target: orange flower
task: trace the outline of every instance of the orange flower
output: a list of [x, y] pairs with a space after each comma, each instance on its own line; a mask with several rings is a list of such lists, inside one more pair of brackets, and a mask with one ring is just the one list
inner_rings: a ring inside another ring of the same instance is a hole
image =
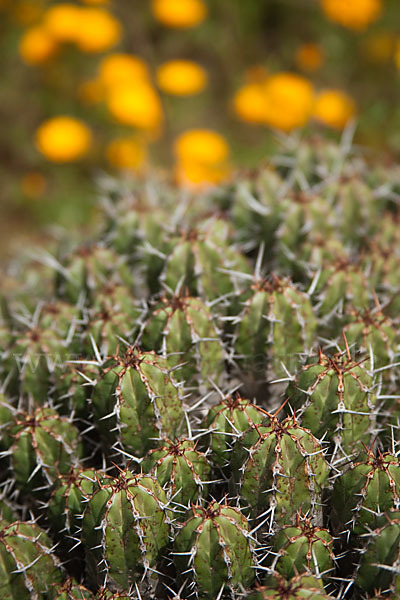
[[102, 52], [112, 47], [120, 41], [122, 33], [122, 29], [120, 23], [115, 17], [105, 10], [98, 8], [81, 8], [79, 19], [77, 25], [76, 42], [80, 49], [86, 52], [91, 53]]
[[76, 5], [69, 3], [60, 3], [48, 8], [44, 15], [44, 26], [53, 37], [60, 42], [75, 42], [77, 37], [77, 29], [79, 29], [80, 17], [82, 9]]
[[359, 30], [363, 30], [373, 22], [377, 20], [380, 16], [382, 11], [382, 0], [321, 0], [322, 8], [328, 19], [350, 29]]
[[354, 101], [350, 96], [339, 90], [330, 89], [321, 91], [318, 95], [315, 102], [313, 114], [314, 118], [328, 126], [337, 129], [343, 129], [347, 123], [356, 113], [356, 106]]
[[19, 42], [19, 53], [24, 62], [31, 65], [37, 65], [45, 63], [55, 55], [58, 49], [58, 45], [56, 41], [49, 33], [46, 28], [40, 26], [36, 26], [26, 30]]
[[324, 54], [320, 46], [316, 44], [312, 43], [306, 43], [308, 44], [303, 44], [297, 48], [295, 55], [295, 62], [302, 70], [306, 71], [313, 72], [319, 69], [322, 65], [324, 61]]
[[254, 82], [242, 86], [236, 93], [233, 100], [233, 107], [238, 117], [242, 120], [250, 123], [259, 124], [265, 124], [265, 108], [266, 102], [265, 87], [262, 83]]
[[77, 119], [67, 116], [60, 116], [48, 120], [41, 124], [36, 133], [36, 145], [38, 149], [48, 160], [59, 163], [70, 162], [80, 158], [88, 152], [91, 144], [91, 132], [85, 124]]
[[163, 114], [160, 100], [154, 88], [148, 83], [142, 81], [138, 81], [134, 84], [114, 86], [110, 91], [107, 101], [108, 109], [114, 118], [121, 123], [146, 130], [156, 130], [160, 128], [163, 120]]
[[207, 84], [207, 74], [204, 68], [195, 62], [187, 60], [174, 60], [163, 63], [157, 70], [156, 77], [159, 88], [166, 93], [179, 96], [187, 96], [196, 94], [204, 90]]
[[288, 132], [295, 128], [305, 125], [311, 115], [314, 99], [314, 93], [312, 85], [307, 79], [295, 74], [282, 72], [269, 77], [264, 87], [266, 99], [264, 117], [264, 122], [270, 126]]
[[149, 75], [148, 68], [144, 60], [137, 56], [125, 53], [114, 53], [108, 55], [100, 61], [98, 68], [99, 80], [107, 89], [111, 89], [113, 86], [121, 84], [134, 84], [137, 80], [147, 82], [149, 79]]
[[175, 174], [178, 183], [192, 187], [201, 188], [205, 185], [216, 184], [227, 178], [230, 172], [230, 168], [227, 161], [229, 154], [229, 148], [227, 142], [221, 135], [214, 131], [205, 129], [193, 129], [183, 133], [175, 140], [174, 147], [174, 152], [177, 159], [177, 163], [175, 167]]
[[188, 28], [193, 27], [201, 23], [206, 17], [207, 13], [207, 9], [203, 0], [152, 0], [152, 11], [155, 18], [165, 26], [179, 28]]
[[218, 133], [214, 131], [206, 129], [192, 129], [184, 132], [176, 138], [174, 145], [174, 150], [175, 154], [180, 161], [187, 162], [196, 162], [205, 165], [213, 165], [222, 163], [228, 158], [229, 152], [229, 148], [225, 139]]
[[265, 81], [249, 83], [239, 89], [234, 98], [234, 108], [237, 115], [244, 121], [259, 124], [265, 124], [284, 131], [289, 131], [296, 127], [304, 126], [311, 114], [314, 96], [312, 85], [307, 79], [295, 74], [282, 72], [268, 77]]
[[178, 162], [175, 167], [175, 177], [178, 184], [187, 187], [198, 190], [203, 189], [212, 185], [216, 185], [228, 179], [231, 172], [229, 165], [203, 165], [196, 162]]

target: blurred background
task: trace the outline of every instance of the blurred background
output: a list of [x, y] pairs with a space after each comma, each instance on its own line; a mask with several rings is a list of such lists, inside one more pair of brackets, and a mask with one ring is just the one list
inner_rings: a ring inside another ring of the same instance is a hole
[[0, 0], [0, 56], [2, 80], [0, 88], [0, 171], [1, 183], [0, 256], [2, 260], [25, 242], [45, 239], [47, 223], [56, 223], [68, 229], [86, 224], [96, 210], [97, 180], [106, 174], [145, 178], [160, 172], [169, 180], [196, 193], [233, 176], [235, 169], [255, 166], [279, 148], [282, 136], [307, 136], [320, 134], [339, 139], [347, 124], [355, 123], [355, 142], [386, 161], [397, 161], [400, 154], [400, 0], [85, 0], [69, 2], [46, 0]]

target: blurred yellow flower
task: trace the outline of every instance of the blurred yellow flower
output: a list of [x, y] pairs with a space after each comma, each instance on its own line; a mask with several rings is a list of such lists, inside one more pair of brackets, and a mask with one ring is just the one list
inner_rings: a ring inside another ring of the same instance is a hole
[[41, 173], [36, 171], [30, 171], [23, 175], [22, 179], [20, 184], [22, 193], [29, 198], [35, 199], [41, 197], [44, 193], [46, 189], [47, 183], [45, 176]]
[[121, 137], [113, 140], [109, 143], [106, 149], [106, 158], [111, 166], [120, 169], [137, 171], [142, 167], [147, 157], [146, 147], [142, 142], [132, 137]]
[[148, 83], [142, 81], [138, 81], [134, 84], [114, 86], [109, 92], [107, 103], [108, 108], [112, 116], [121, 123], [146, 130], [156, 130], [160, 128], [163, 120], [163, 114], [160, 100], [154, 88]]
[[77, 31], [80, 27], [81, 8], [75, 4], [69, 3], [61, 3], [49, 7], [44, 14], [43, 24], [52, 36], [61, 42], [75, 42], [77, 38]]
[[328, 126], [337, 129], [343, 129], [347, 123], [356, 113], [356, 106], [354, 100], [347, 94], [339, 90], [332, 89], [328, 89], [322, 91], [318, 94], [314, 105], [313, 116], [314, 118]]
[[300, 45], [297, 49], [295, 55], [295, 61], [298, 67], [304, 71], [313, 72], [319, 69], [323, 65], [324, 61], [324, 54], [322, 48], [318, 44], [312, 43], [306, 43]]
[[207, 7], [203, 0], [152, 0], [152, 11], [155, 18], [165, 26], [179, 28], [188, 28], [193, 27], [199, 24], [206, 18], [207, 12]]
[[229, 153], [229, 147], [224, 137], [218, 133], [214, 131], [206, 129], [192, 129], [184, 132], [176, 138], [174, 145], [174, 152], [178, 159], [182, 162], [198, 163], [204, 165], [213, 165], [222, 163], [227, 160]]
[[113, 53], [103, 58], [100, 62], [98, 67], [99, 81], [107, 88], [111, 88], [116, 85], [134, 83], [138, 81], [149, 81], [149, 75], [148, 68], [144, 60], [137, 56], [125, 53]]
[[92, 139], [91, 133], [88, 127], [81, 121], [72, 117], [66, 116], [58, 116], [50, 119], [41, 124], [36, 132], [36, 147], [47, 159], [54, 162], [61, 163], [73, 161], [82, 157], [89, 151]]
[[194, 61], [186, 60], [171, 60], [160, 65], [156, 73], [157, 84], [162, 91], [171, 95], [186, 96], [197, 94], [204, 90], [208, 82], [208, 78], [206, 70]]
[[110, 0], [83, 0], [86, 4], [95, 5], [106, 5], [110, 4]]
[[103, 87], [98, 79], [92, 79], [83, 82], [78, 86], [77, 93], [78, 98], [85, 104], [92, 105], [101, 102], [104, 98], [104, 92]]
[[211, 185], [215, 185], [225, 180], [229, 177], [231, 170], [228, 165], [206, 165], [195, 162], [186, 161], [182, 162], [179, 161], [175, 167], [175, 178], [178, 184], [187, 187], [194, 189], [202, 189]]
[[382, 9], [382, 0], [321, 0], [322, 8], [328, 19], [350, 29], [359, 30], [364, 29], [380, 17]]
[[120, 22], [112, 15], [107, 11], [100, 8], [86, 8], [81, 8], [79, 19], [77, 24], [76, 43], [81, 50], [90, 53], [102, 52], [112, 47], [120, 41], [122, 34], [122, 30]]
[[222, 181], [228, 177], [231, 169], [227, 161], [229, 154], [229, 147], [224, 137], [212, 130], [204, 129], [192, 129], [184, 132], [176, 138], [174, 145], [174, 153], [177, 159], [175, 167], [175, 176], [178, 183], [184, 185], [195, 188], [201, 188], [207, 185], [216, 184]]
[[265, 124], [265, 107], [266, 103], [265, 88], [264, 83], [253, 82], [242, 86], [236, 93], [233, 100], [233, 105], [235, 112], [240, 119], [247, 122], [257, 124]]
[[266, 99], [264, 115], [264, 122], [270, 126], [288, 132], [295, 128], [305, 125], [309, 118], [313, 109], [314, 95], [313, 87], [309, 81], [303, 77], [295, 74], [282, 72], [269, 77], [264, 86]]
[[38, 65], [47, 61], [55, 55], [58, 49], [58, 45], [56, 41], [49, 33], [46, 28], [39, 26], [28, 28], [21, 38], [19, 44], [19, 53], [24, 62], [31, 65]]

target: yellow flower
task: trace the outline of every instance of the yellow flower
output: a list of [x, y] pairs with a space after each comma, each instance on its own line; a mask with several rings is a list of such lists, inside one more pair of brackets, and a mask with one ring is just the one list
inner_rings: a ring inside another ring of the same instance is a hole
[[208, 77], [205, 69], [195, 62], [188, 60], [172, 60], [162, 64], [157, 70], [156, 77], [159, 88], [166, 93], [179, 96], [186, 96], [196, 94], [204, 90], [207, 84]]
[[265, 108], [266, 102], [265, 87], [262, 83], [254, 82], [242, 86], [236, 93], [233, 100], [233, 105], [235, 112], [240, 119], [247, 122], [257, 124], [265, 124]]
[[97, 5], [106, 5], [110, 4], [110, 0], [83, 0], [86, 4]]
[[113, 117], [121, 123], [146, 130], [157, 130], [161, 126], [163, 119], [163, 114], [160, 100], [154, 88], [148, 83], [142, 81], [138, 81], [134, 84], [114, 86], [110, 91], [107, 101], [108, 109]]
[[312, 85], [307, 79], [295, 74], [282, 72], [269, 77], [264, 86], [266, 102], [265, 104], [264, 121], [269, 126], [288, 132], [294, 128], [303, 126], [308, 120], [312, 111], [314, 99], [314, 93]]
[[58, 116], [50, 119], [41, 124], [36, 132], [36, 144], [37, 148], [48, 160], [59, 163], [69, 162], [80, 158], [88, 152], [91, 144], [92, 137], [89, 128], [81, 121], [68, 116]]
[[323, 10], [328, 19], [350, 29], [358, 30], [362, 30], [379, 18], [382, 10], [382, 0], [321, 0]]
[[295, 61], [299, 68], [305, 71], [313, 72], [319, 69], [322, 65], [324, 61], [324, 54], [321, 48], [318, 44], [311, 43], [307, 43], [299, 46], [296, 51], [295, 56]]
[[356, 113], [356, 106], [354, 100], [345, 93], [334, 89], [328, 89], [320, 92], [317, 97], [315, 103], [313, 113], [314, 118], [328, 126], [338, 129], [343, 129], [347, 123]]
[[44, 25], [50, 34], [60, 42], [75, 42], [77, 38], [77, 31], [80, 27], [81, 8], [76, 5], [69, 3], [61, 3], [48, 8], [44, 15]]
[[200, 188], [206, 185], [215, 184], [227, 178], [230, 172], [230, 168], [227, 161], [229, 154], [229, 148], [227, 142], [221, 135], [214, 131], [206, 129], [193, 129], [184, 132], [176, 138], [174, 145], [174, 152], [177, 159], [177, 163], [175, 167], [175, 174], [178, 183], [191, 187]]
[[201, 190], [211, 185], [215, 185], [225, 180], [229, 177], [231, 170], [228, 165], [206, 165], [195, 162], [186, 161], [182, 162], [178, 162], [175, 167], [175, 177], [178, 184], [187, 187], [198, 190]]
[[34, 26], [25, 31], [19, 42], [19, 52], [21, 57], [25, 63], [33, 65], [38, 65], [47, 61], [55, 55], [58, 49], [58, 45], [56, 41], [43, 26]]
[[147, 66], [144, 60], [139, 57], [130, 54], [122, 53], [114, 53], [107, 56], [100, 61], [98, 69], [100, 83], [101, 82], [105, 87], [110, 89], [116, 85], [134, 83], [138, 81], [149, 81], [149, 74]]
[[77, 24], [76, 41], [79, 48], [84, 51], [90, 53], [102, 52], [112, 47], [120, 41], [122, 33], [121, 25], [115, 17], [105, 10], [98, 8], [81, 8], [79, 19]]
[[40, 197], [44, 194], [46, 187], [47, 183], [46, 179], [42, 173], [35, 171], [30, 171], [23, 176], [21, 180], [21, 190], [23, 194], [29, 198], [35, 199]]
[[227, 160], [229, 153], [229, 148], [225, 139], [218, 133], [214, 131], [206, 129], [193, 129], [184, 132], [176, 138], [174, 145], [174, 152], [180, 162], [193, 163], [198, 163], [204, 165], [214, 165], [222, 163]]
[[143, 143], [132, 137], [121, 137], [115, 139], [109, 143], [106, 149], [106, 157], [110, 165], [116, 168], [120, 169], [137, 171], [142, 167], [146, 159], [147, 155], [146, 149]]
[[152, 11], [155, 18], [165, 26], [179, 28], [188, 28], [193, 27], [201, 23], [206, 17], [207, 13], [207, 9], [203, 0], [152, 0]]

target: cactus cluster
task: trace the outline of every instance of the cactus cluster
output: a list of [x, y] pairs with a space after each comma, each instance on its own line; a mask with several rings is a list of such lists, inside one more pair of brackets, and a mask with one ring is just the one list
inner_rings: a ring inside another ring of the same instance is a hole
[[293, 140], [270, 164], [224, 187], [186, 196], [159, 180], [103, 181], [103, 220], [89, 241], [63, 236], [56, 247], [12, 262], [3, 276], [0, 322], [0, 600], [99, 600], [128, 599], [187, 600], [331, 598], [362, 600], [400, 597], [400, 392], [397, 373], [400, 362], [400, 321], [399, 168], [369, 165], [344, 142], [339, 146], [317, 140], [293, 145]]

